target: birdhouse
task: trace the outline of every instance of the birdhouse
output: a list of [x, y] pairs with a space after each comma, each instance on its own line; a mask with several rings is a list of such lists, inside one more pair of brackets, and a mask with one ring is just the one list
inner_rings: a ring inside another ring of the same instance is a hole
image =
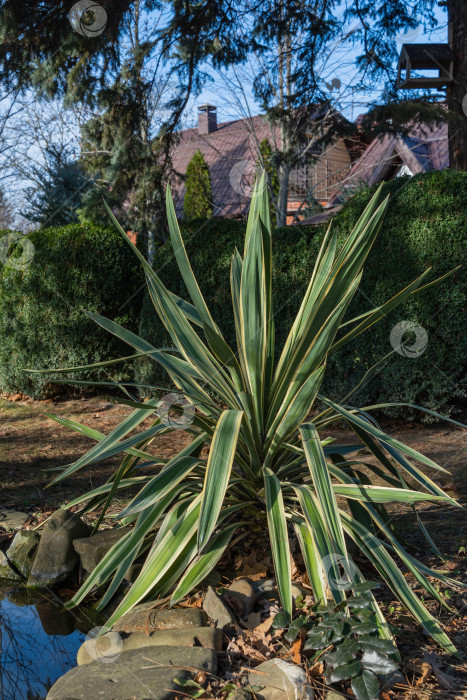
[[[443, 88], [454, 81], [453, 76], [455, 55], [448, 44], [403, 44], [398, 64], [397, 89]], [[412, 74], [416, 71], [428, 71], [436, 71], [438, 75], [425, 76]]]

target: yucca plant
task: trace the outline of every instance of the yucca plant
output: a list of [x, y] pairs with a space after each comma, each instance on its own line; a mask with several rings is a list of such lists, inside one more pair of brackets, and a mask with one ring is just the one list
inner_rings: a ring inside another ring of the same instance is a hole
[[[110, 320], [93, 313], [89, 315], [100, 325], [138, 351], [130, 358], [143, 355], [162, 365], [180, 394], [189, 399], [197, 409], [191, 425], [186, 428], [192, 442], [168, 461], [146, 451], [151, 440], [178, 428], [157, 417], [157, 401], [140, 402], [130, 394], [123, 401], [135, 410], [107, 436], [62, 418], [53, 419], [93, 438], [98, 443], [74, 464], [64, 468], [54, 481], [63, 480], [83, 467], [123, 452], [125, 458], [109, 482], [65, 506], [86, 502], [83, 512], [101, 508], [99, 524], [116, 494], [128, 487], [142, 487], [116, 517], [123, 524], [135, 523], [133, 528], [108, 552], [72, 600], [76, 606], [96, 586], [111, 581], [99, 605], [102, 609], [116, 592], [129, 566], [143, 551], [147, 553], [140, 575], [107, 623], [111, 625], [148, 594], [165, 596], [171, 592], [171, 604], [177, 603], [196, 587], [217, 563], [235, 535], [248, 530], [248, 524], [265, 522], [281, 601], [285, 614], [292, 615], [291, 574], [289, 538], [296, 535], [316, 600], [334, 599], [336, 605], [346, 600], [346, 588], [358, 587], [366, 581], [347, 551], [346, 536], [353, 541], [399, 599], [433, 638], [453, 654], [456, 648], [407, 583], [394, 557], [398, 556], [424, 589], [445, 607], [449, 607], [430, 579], [457, 585], [441, 572], [430, 570], [410, 554], [396, 536], [384, 505], [389, 502], [411, 503], [440, 499], [455, 504], [415, 463], [443, 471], [435, 462], [383, 432], [371, 413], [386, 404], [356, 408], [348, 405], [349, 395], [339, 404], [319, 395], [328, 356], [374, 324], [416, 292], [426, 288], [427, 271], [384, 305], [343, 323], [344, 315], [359, 285], [365, 261], [380, 228], [388, 202], [377, 192], [340, 250], [330, 226], [322, 245], [305, 295], [277, 363], [275, 359], [274, 313], [272, 301], [272, 233], [265, 176], [254, 188], [246, 230], [243, 258], [236, 249], [231, 263], [231, 289], [237, 348], [229, 347], [204, 300], [187, 257], [169, 189], [167, 193], [167, 214], [174, 254], [192, 302], [185, 301], [170, 292], [134, 246], [145, 272], [149, 292], [157, 312], [175, 347], [159, 349]], [[343, 420], [357, 437], [354, 445], [339, 445], [331, 438], [331, 425]], [[370, 591], [371, 604], [376, 615], [382, 637], [391, 638], [390, 630], [376, 601]], [[136, 434], [132, 432], [149, 416], [152, 424]], [[352, 574], [350, 582], [342, 586], [342, 569]], [[358, 452], [364, 448], [374, 459], [368, 463]], [[322, 408], [308, 419], [317, 398]], [[407, 475], [423, 489], [418, 491], [406, 482]], [[154, 474], [142, 473], [140, 467], [154, 467]], [[204, 445], [209, 447], [208, 457], [201, 456]], [[366, 381], [377, 368], [366, 373]]]

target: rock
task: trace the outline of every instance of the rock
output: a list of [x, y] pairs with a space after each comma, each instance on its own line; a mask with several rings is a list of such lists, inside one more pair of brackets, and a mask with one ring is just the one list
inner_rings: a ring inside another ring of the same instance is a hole
[[245, 579], [238, 579], [231, 584], [226, 591], [222, 599], [232, 608], [239, 618], [243, 618], [247, 616], [252, 612], [255, 602], [255, 591], [249, 580]]
[[278, 658], [275, 658], [264, 662], [255, 668], [255, 672], [250, 672], [249, 677], [249, 682], [251, 686], [261, 687], [261, 690], [255, 692], [257, 700], [313, 700], [314, 693], [311, 687], [307, 682], [307, 678], [304, 671], [301, 667]]
[[229, 632], [235, 631], [236, 619], [232, 611], [217, 594], [212, 587], [209, 586], [203, 602], [203, 609], [214, 622], [217, 628]]
[[197, 608], [186, 608], [163, 610], [150, 610], [151, 603], [136, 606], [122, 617], [113, 627], [114, 631], [129, 633], [158, 629], [182, 629], [196, 627], [205, 627], [207, 624], [207, 618], [206, 613]]
[[79, 556], [82, 568], [88, 573], [92, 572], [103, 557], [124, 535], [131, 531], [131, 527], [120, 527], [101, 531], [90, 537], [75, 539], [73, 543], [74, 550]]
[[335, 691], [327, 691], [325, 696], [325, 700], [344, 700], [342, 699], [349, 697], [346, 695], [342, 694]]
[[312, 595], [311, 591], [310, 591], [306, 589], [302, 586], [300, 584], [292, 583], [291, 588], [293, 601], [295, 602], [297, 598], [301, 597], [304, 600], [308, 595]]
[[141, 571], [143, 565], [146, 558], [147, 553], [145, 553], [142, 558], [138, 558], [133, 564], [131, 564], [125, 574], [124, 579], [127, 583], [134, 583], [139, 575]]
[[73, 548], [73, 540], [89, 535], [89, 528], [78, 516], [66, 510], [59, 510], [48, 520], [44, 527], [36, 555], [27, 584], [32, 587], [53, 587], [65, 581], [78, 563], [78, 556]]
[[2, 579], [10, 581], [22, 581], [21, 576], [15, 571], [13, 569], [5, 553], [0, 551], [0, 580]]
[[8, 532], [17, 529], [21, 528], [28, 520], [30, 516], [26, 513], [18, 511], [14, 511], [2, 509], [0, 509], [0, 528]]
[[255, 590], [255, 594], [257, 599], [270, 598], [278, 598], [278, 593], [275, 579], [261, 579], [253, 582], [252, 585]]
[[43, 629], [47, 635], [53, 636], [57, 635], [62, 636], [66, 636], [74, 632], [75, 628], [75, 619], [72, 613], [62, 608], [58, 605], [50, 601], [36, 602], [35, 607], [41, 622]]
[[6, 554], [8, 558], [19, 571], [24, 578], [28, 578], [34, 561], [35, 556], [40, 540], [40, 534], [36, 531], [19, 530], [16, 534]]
[[[213, 674], [217, 674], [217, 660], [215, 651], [198, 647], [170, 647], [162, 646], [152, 649], [130, 650], [119, 655], [112, 664], [97, 660], [85, 666], [78, 666], [61, 677], [53, 686], [47, 696], [47, 700], [88, 700], [94, 698], [102, 700], [174, 700], [176, 690], [184, 692], [182, 686], [176, 684], [174, 679], [189, 679], [194, 677], [196, 672], [187, 670], [187, 666]], [[173, 666], [180, 666], [174, 670]]]
[[[87, 639], [78, 650], [77, 659], [78, 665], [83, 665], [91, 662], [106, 655], [106, 649], [118, 646], [121, 652], [148, 647], [168, 646], [187, 647], [195, 647], [199, 646], [217, 651], [222, 651], [222, 635], [221, 631], [211, 627], [202, 627], [198, 628], [191, 628], [167, 630], [158, 630], [149, 634], [142, 632], [134, 633], [127, 635], [113, 631], [97, 639]], [[113, 640], [112, 635], [118, 635], [120, 641], [109, 644]]]

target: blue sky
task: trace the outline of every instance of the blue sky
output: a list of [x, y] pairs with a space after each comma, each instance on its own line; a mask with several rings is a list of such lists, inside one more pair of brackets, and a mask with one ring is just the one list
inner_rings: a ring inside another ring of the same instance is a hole
[[[191, 99], [184, 116], [184, 128], [197, 125], [198, 105], [205, 103], [217, 105], [218, 119], [219, 123], [258, 114], [262, 111], [254, 98], [251, 86], [254, 70], [246, 64], [230, 70], [221, 75], [207, 67], [206, 72], [213, 80], [207, 83], [199, 96]], [[358, 48], [345, 48], [337, 42], [334, 54], [323, 63], [321, 75], [324, 81], [331, 85], [336, 79], [341, 82], [338, 90], [335, 86], [330, 94], [339, 110], [349, 119], [353, 121], [359, 114], [366, 112], [369, 102], [378, 100], [380, 93], [378, 87], [372, 92], [360, 93], [353, 88], [356, 81], [355, 58], [360, 52]], [[435, 13], [439, 23], [439, 29], [428, 33], [424, 32], [423, 27], [408, 30], [406, 34], [397, 38], [398, 49], [404, 43], [420, 43], [447, 42], [446, 13], [438, 7]], [[4, 185], [9, 196], [17, 211], [21, 210], [22, 190], [30, 183], [27, 179], [15, 177]], [[26, 138], [19, 148], [19, 152], [24, 163], [40, 162], [40, 155], [37, 148]], [[75, 141], [77, 154], [79, 150], [79, 128], [72, 115], [67, 124], [71, 139]], [[144, 20], [152, 32], [156, 28], [152, 20], [149, 16]], [[168, 117], [160, 114], [161, 121]], [[35, 101], [31, 92], [31, 102]]]
[[[381, 91], [378, 87], [374, 92], [362, 94], [352, 90], [356, 77], [356, 71], [352, 65], [360, 51], [357, 47], [346, 51], [345, 67], [341, 64], [334, 73], [327, 77], [327, 82], [331, 83], [334, 76], [341, 81], [341, 110], [347, 118], [353, 120], [360, 114], [366, 111], [368, 103], [379, 98]], [[211, 70], [206, 72], [216, 80], [214, 85], [206, 85], [200, 96], [192, 101], [186, 116], [187, 126], [195, 126], [197, 118], [197, 106], [206, 103], [215, 104], [217, 108], [219, 123], [243, 116], [232, 97], [232, 91], [225, 86]], [[435, 14], [440, 27], [430, 32], [425, 32], [421, 25], [416, 29], [408, 29], [405, 34], [398, 35], [397, 42], [400, 47], [404, 43], [430, 43], [447, 42], [447, 17], [443, 8], [436, 7]], [[252, 115], [260, 113], [260, 107], [256, 102], [247, 79], [244, 84], [243, 108], [249, 109]], [[234, 81], [235, 77], [230, 70], [227, 77]], [[337, 93], [333, 91], [332, 96], [337, 98]], [[238, 70], [241, 76], [242, 66]]]

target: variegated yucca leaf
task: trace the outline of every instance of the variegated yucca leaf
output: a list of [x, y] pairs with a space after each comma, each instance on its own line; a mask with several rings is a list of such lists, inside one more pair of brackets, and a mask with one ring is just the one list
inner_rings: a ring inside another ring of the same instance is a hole
[[[360, 409], [348, 405], [349, 394], [340, 404], [320, 395], [328, 357], [416, 293], [427, 287], [428, 270], [390, 300], [355, 319], [345, 320], [346, 312], [358, 288], [367, 256], [381, 227], [388, 204], [377, 192], [341, 247], [330, 225], [315, 263], [311, 279], [283, 347], [275, 351], [272, 264], [273, 237], [266, 177], [264, 173], [253, 190], [242, 255], [233, 250], [230, 278], [236, 346], [231, 348], [221, 331], [222, 319], [214, 319], [199, 287], [180, 232], [169, 188], [167, 192], [167, 212], [171, 243], [190, 301], [173, 294], [130, 241], [109, 208], [109, 215], [143, 265], [151, 300], [174, 345], [170, 348], [157, 348], [113, 321], [90, 313], [98, 325], [117, 336], [137, 352], [115, 362], [143, 356], [163, 366], [177, 392], [190, 400], [197, 410], [187, 430], [191, 442], [169, 459], [158, 457], [151, 445], [159, 436], [171, 433], [178, 427], [157, 416], [157, 398], [145, 403], [128, 394], [120, 402], [133, 410], [108, 436], [63, 418], [53, 419], [94, 440], [96, 444], [74, 464], [64, 466], [54, 481], [62, 480], [79, 469], [121, 453], [123, 463], [108, 482], [66, 505], [85, 503], [82, 512], [98, 509], [102, 519], [118, 494], [121, 502], [129, 488], [138, 490], [114, 518], [133, 528], [108, 552], [70, 603], [77, 604], [97, 585], [109, 584], [100, 606], [105, 605], [118, 589], [128, 567], [143, 555], [145, 559], [137, 579], [109, 620], [109, 626], [144, 597], [170, 595], [173, 605], [191, 592], [218, 562], [233, 538], [247, 537], [251, 524], [268, 529], [274, 570], [284, 611], [292, 615], [290, 536], [297, 536], [315, 600], [346, 601], [348, 591], [365, 580], [346, 548], [350, 537], [422, 627], [448, 651], [455, 651], [449, 639], [406, 582], [392, 554], [396, 553], [423, 588], [443, 605], [447, 604], [430, 579], [454, 585], [445, 574], [429, 569], [406, 551], [396, 535], [385, 506], [392, 502], [415, 504], [426, 499], [456, 503], [423, 472], [423, 466], [445, 471], [433, 461], [380, 429], [372, 413], [390, 403]], [[352, 445], [335, 444], [330, 433], [332, 424], [344, 420], [357, 438]], [[370, 597], [382, 638], [391, 634], [375, 598]], [[107, 362], [63, 371], [77, 371], [111, 365]], [[323, 408], [308, 419], [318, 396]], [[361, 378], [366, 382], [379, 367], [379, 362]], [[405, 480], [407, 473], [417, 485], [416, 489]], [[347, 584], [342, 578], [342, 568], [349, 574]], [[423, 527], [430, 545], [435, 545]]]

